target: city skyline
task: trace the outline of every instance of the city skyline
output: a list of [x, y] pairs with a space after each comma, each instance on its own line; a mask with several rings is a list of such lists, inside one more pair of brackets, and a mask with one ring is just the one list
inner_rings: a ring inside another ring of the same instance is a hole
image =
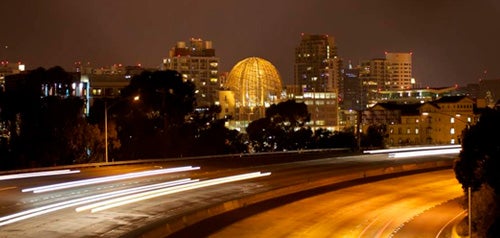
[[486, 0], [476, 2], [462, 1], [405, 1], [386, 0], [374, 2], [352, 1], [224, 1], [211, 2], [199, 1], [182, 1], [176, 2], [154, 1], [139, 2], [130, 0], [118, 1], [89, 1], [83, 2], [55, 0], [43, 1], [11, 1], [2, 3], [2, 8], [6, 10], [3, 18], [10, 20], [4, 25], [0, 45], [0, 59], [25, 62], [28, 68], [62, 66], [68, 71], [75, 61], [90, 62], [95, 66], [104, 66], [118, 63], [133, 65], [140, 63], [146, 67], [159, 67], [171, 48], [176, 42], [194, 37], [212, 41], [220, 59], [220, 71], [229, 71], [239, 61], [247, 57], [256, 56], [268, 60], [276, 66], [286, 85], [293, 82], [294, 49], [300, 42], [301, 33], [333, 35], [338, 45], [338, 53], [345, 65], [350, 61], [356, 64], [363, 60], [384, 57], [384, 52], [413, 52], [413, 74], [420, 86], [442, 87], [457, 84], [463, 86], [468, 83], [475, 83], [487, 73], [486, 78], [500, 78], [499, 60], [496, 56], [500, 34], [493, 26], [496, 14], [500, 12], [500, 3]]

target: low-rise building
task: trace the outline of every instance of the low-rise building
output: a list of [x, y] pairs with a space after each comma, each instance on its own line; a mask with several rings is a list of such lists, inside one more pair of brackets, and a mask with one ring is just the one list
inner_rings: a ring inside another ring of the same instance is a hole
[[402, 104], [393, 102], [389, 103], [379, 103], [367, 110], [363, 114], [363, 126], [364, 132], [371, 125], [385, 127], [385, 142], [387, 146], [399, 146], [429, 144], [460, 144], [462, 131], [477, 122], [479, 115], [476, 109], [476, 102], [472, 99], [466, 96], [446, 96], [436, 100], [422, 103]]

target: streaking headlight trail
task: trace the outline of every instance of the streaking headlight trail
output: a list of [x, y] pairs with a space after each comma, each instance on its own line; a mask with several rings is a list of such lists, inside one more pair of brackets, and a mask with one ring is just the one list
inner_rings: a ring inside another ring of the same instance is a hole
[[78, 173], [81, 171], [79, 170], [72, 170], [67, 169], [63, 170], [59, 170], [45, 171], [36, 172], [20, 173], [16, 174], [0, 175], [0, 180], [6, 180], [17, 179], [26, 178], [37, 177], [48, 176], [61, 175]]
[[461, 148], [457, 148], [453, 149], [446, 149], [434, 150], [416, 151], [408, 152], [390, 153], [389, 156], [391, 158], [400, 158], [413, 157], [420, 156], [435, 155], [452, 154], [456, 154], [460, 153]]
[[186, 166], [184, 167], [180, 167], [164, 169], [153, 170], [138, 172], [130, 173], [119, 175], [109, 176], [90, 179], [81, 180], [69, 182], [55, 184], [37, 187], [23, 189], [22, 192], [30, 192], [39, 193], [76, 187], [94, 184], [109, 182], [128, 179], [136, 178], [155, 175], [165, 174], [177, 172], [182, 172], [186, 171], [197, 170], [201, 167]]
[[194, 182], [199, 180], [186, 179], [177, 180], [161, 183], [150, 185], [133, 188], [112, 192], [75, 199], [48, 205], [20, 212], [6, 216], [0, 218], [0, 226], [6, 225], [12, 223], [48, 213], [67, 208], [69, 207], [81, 205], [89, 203], [126, 195], [156, 189], [179, 185]]
[[249, 173], [230, 176], [202, 181], [198, 179], [191, 179], [189, 178], [166, 182], [126, 189], [69, 200], [36, 208], [31, 209], [5, 216], [0, 217], [0, 226], [2, 226], [27, 219], [67, 208], [71, 207], [80, 206], [75, 209], [77, 211], [91, 210], [91, 212], [96, 212], [119, 206], [157, 197], [180, 192], [209, 186], [267, 176], [272, 173], [253, 172], [255, 173]]
[[371, 150], [367, 150], [363, 151], [363, 153], [368, 154], [390, 153], [395, 152], [393, 153], [400, 152], [412, 151], [431, 150], [448, 149], [452, 149], [461, 148], [461, 145], [445, 145], [441, 146], [431, 146], [415, 147], [395, 148], [383, 149]]
[[250, 173], [237, 175], [201, 181], [189, 184], [182, 185], [135, 194], [95, 203], [89, 205], [76, 208], [77, 212], [88, 210], [92, 212], [96, 212], [128, 204], [162, 196], [175, 193], [216, 185], [237, 181], [255, 178], [259, 177], [268, 176], [272, 173], [269, 172], [265, 173], [259, 172]]

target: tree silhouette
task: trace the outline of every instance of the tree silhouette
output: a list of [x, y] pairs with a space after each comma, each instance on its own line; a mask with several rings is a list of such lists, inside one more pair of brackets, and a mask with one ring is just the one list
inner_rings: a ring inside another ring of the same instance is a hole
[[308, 148], [312, 133], [311, 129], [305, 126], [310, 119], [310, 115], [307, 110], [307, 106], [303, 103], [298, 103], [293, 100], [289, 100], [281, 103], [271, 105], [266, 111], [266, 117], [252, 121], [246, 129], [247, 132], [254, 151], [260, 152], [265, 151], [272, 151], [291, 150], [304, 149]]
[[10, 158], [18, 162], [16, 167], [39, 166], [47, 166], [73, 163], [77, 161], [86, 161], [93, 152], [86, 147], [75, 146], [75, 144], [86, 145], [85, 137], [74, 137], [77, 129], [88, 126], [83, 114], [83, 99], [73, 96], [72, 85], [76, 76], [66, 72], [60, 67], [54, 67], [47, 70], [39, 68], [28, 73], [15, 75], [7, 79], [10, 86], [6, 88], [4, 102], [2, 108], [2, 114], [10, 128], [11, 138], [9, 147], [11, 152]]
[[[496, 110], [486, 110], [482, 114], [477, 124], [467, 129], [463, 133], [462, 148], [459, 158], [455, 163], [454, 169], [457, 179], [462, 185], [465, 193], [469, 187], [473, 190], [473, 197], [478, 198], [474, 194], [481, 194], [481, 199], [473, 199], [472, 208], [472, 213], [477, 212], [474, 216], [473, 223], [477, 237], [500, 237], [500, 232], [497, 227], [500, 223], [500, 176], [498, 172], [500, 169], [500, 137], [496, 136], [500, 134], [500, 111]], [[489, 193], [488, 190], [492, 190], [495, 193]], [[477, 214], [478, 211], [483, 213]]]
[[119, 137], [124, 149], [122, 151], [121, 156], [125, 159], [133, 159], [159, 157], [163, 157], [182, 156], [189, 152], [194, 142], [195, 130], [189, 125], [185, 124], [190, 116], [193, 112], [196, 104], [195, 97], [195, 88], [193, 83], [189, 81], [184, 81], [179, 73], [175, 71], [168, 70], [166, 71], [145, 71], [139, 75], [133, 77], [129, 85], [122, 90], [121, 100], [125, 102], [131, 100], [125, 100], [138, 95], [140, 96], [140, 102], [132, 104], [128, 104], [124, 103], [123, 107], [116, 107], [112, 114], [121, 115], [116, 117], [119, 129]]

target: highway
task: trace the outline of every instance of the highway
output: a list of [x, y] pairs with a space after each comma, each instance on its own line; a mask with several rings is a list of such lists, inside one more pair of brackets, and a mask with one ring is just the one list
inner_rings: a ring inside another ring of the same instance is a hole
[[[247, 158], [224, 160], [212, 159], [90, 168], [85, 168], [65, 174], [39, 177], [0, 179], [0, 237], [116, 237], [132, 234], [138, 229], [147, 225], [159, 222], [167, 222], [185, 214], [236, 199], [288, 187], [325, 179], [346, 176], [359, 171], [439, 159], [452, 160], [456, 155], [438, 155], [425, 157], [391, 158], [386, 154], [370, 154], [372, 155], [344, 156], [310, 160], [283, 159], [255, 160]], [[42, 187], [57, 184], [59, 187]], [[135, 176], [123, 178], [124, 175]], [[97, 181], [103, 178], [107, 181]], [[179, 171], [172, 170], [179, 167]]]
[[[240, 220], [211, 234], [203, 234], [211, 237], [336, 237], [450, 237], [450, 224], [464, 212], [457, 201], [463, 194], [460, 186], [456, 180], [452, 169], [443, 170], [383, 180], [342, 188], [282, 205], [245, 218], [225, 216], [217, 219], [228, 221]], [[204, 228], [196, 227], [197, 231]]]

